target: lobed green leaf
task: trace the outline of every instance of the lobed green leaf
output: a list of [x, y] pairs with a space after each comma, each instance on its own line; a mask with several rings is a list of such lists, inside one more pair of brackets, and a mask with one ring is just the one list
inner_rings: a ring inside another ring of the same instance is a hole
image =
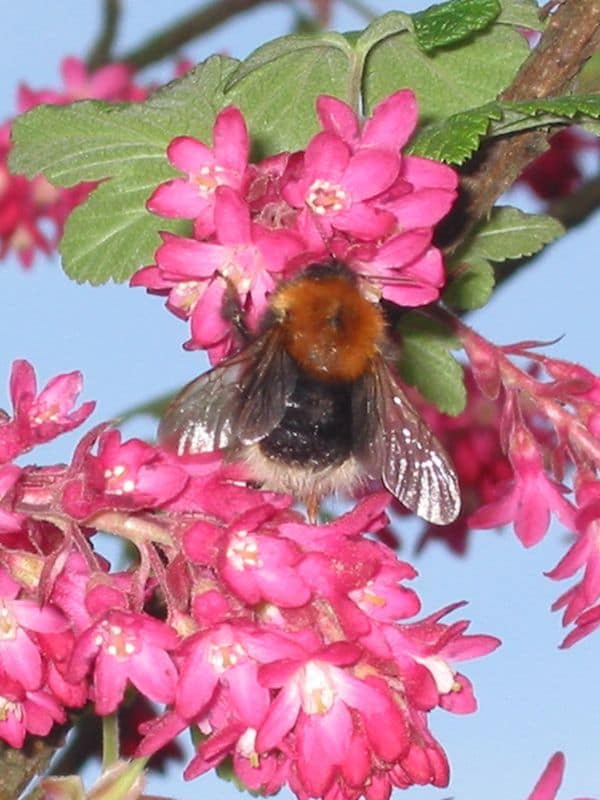
[[443, 295], [443, 300], [452, 307], [462, 310], [473, 310], [484, 306], [488, 301], [493, 291], [495, 280], [494, 270], [491, 265], [486, 259], [472, 255], [468, 260], [464, 259], [454, 260], [448, 265], [448, 282]]
[[409, 149], [410, 153], [452, 164], [462, 164], [477, 150], [482, 139], [488, 132], [490, 128], [490, 122], [494, 119], [502, 119], [502, 113], [500, 105], [494, 101], [478, 108], [456, 114], [443, 121], [422, 128], [412, 140]]
[[191, 235], [191, 223], [186, 220], [175, 220], [158, 217], [146, 211], [145, 203], [155, 185], [152, 180], [128, 182], [128, 174], [119, 179], [101, 184], [84, 204], [75, 208], [68, 218], [60, 247], [65, 273], [75, 281], [99, 285], [111, 280], [118, 282], [126, 281], [138, 268], [154, 263], [154, 254], [161, 241], [158, 231], [169, 231], [182, 235]]
[[507, 102], [491, 102], [479, 107], [455, 114], [442, 121], [426, 126], [420, 130], [411, 142], [410, 151], [415, 154], [454, 164], [464, 163], [478, 148], [482, 139], [487, 136], [492, 137], [551, 125], [564, 124], [565, 120], [575, 120], [582, 125], [591, 119], [600, 117], [600, 95], [572, 95], [563, 97], [536, 99], [511, 103]]
[[496, 20], [497, 23], [510, 25], [537, 31], [542, 31], [545, 26], [539, 17], [539, 12], [540, 8], [536, 0], [501, 0], [502, 11]]
[[449, 351], [460, 347], [458, 341], [440, 324], [424, 316], [418, 312], [409, 312], [400, 322], [399, 328], [402, 339], [402, 353], [399, 365], [400, 375], [406, 383], [417, 387], [423, 396], [438, 407], [443, 413], [458, 415], [464, 409], [466, 402], [466, 393], [462, 366], [456, 360]]
[[491, 131], [492, 135], [502, 135], [534, 127], [542, 127], [562, 123], [566, 120], [581, 121], [600, 118], [600, 94], [588, 94], [586, 95], [571, 95], [552, 98], [543, 98], [514, 102], [503, 102], [504, 115], [501, 121], [492, 126]]
[[424, 53], [418, 46], [413, 36], [406, 31], [389, 36], [375, 46], [368, 55], [363, 80], [364, 105], [368, 114], [382, 98], [403, 87], [410, 86], [416, 93], [419, 103], [421, 124], [431, 124], [441, 122], [453, 115], [492, 102], [511, 81], [529, 52], [526, 42], [521, 35], [507, 26], [493, 26], [492, 28], [470, 39], [461, 46], [437, 51], [431, 55]]
[[532, 255], [563, 234], [564, 229], [560, 222], [552, 217], [541, 214], [530, 214], [509, 206], [493, 208], [489, 218], [478, 226], [470, 240], [457, 256], [460, 260], [470, 262], [477, 257], [496, 262]]
[[[353, 103], [353, 86], [351, 78], [356, 69], [358, 56], [344, 36], [329, 33], [325, 34], [283, 37], [260, 48], [232, 75], [227, 85], [227, 102], [241, 107], [259, 153], [264, 156], [285, 150], [301, 149], [317, 129], [315, 98], [321, 94], [330, 94]], [[282, 50], [282, 41], [292, 39], [292, 51]]]
[[165, 152], [169, 142], [174, 136], [188, 134], [209, 141], [215, 115], [225, 104], [222, 84], [237, 62], [217, 55], [211, 58], [179, 80], [162, 88], [143, 103], [121, 104], [107, 104], [94, 101], [83, 101], [63, 106], [38, 106], [15, 120], [13, 127], [14, 144], [10, 154], [10, 168], [16, 172], [24, 172], [29, 178], [41, 173], [58, 186], [70, 186], [82, 181], [97, 180], [118, 175], [122, 169], [133, 167], [150, 181], [161, 163], [166, 163]]
[[372, 22], [368, 26], [360, 35], [355, 44], [356, 49], [366, 54], [370, 50], [377, 44], [391, 36], [406, 31], [414, 34], [414, 27], [411, 15], [398, 11], [390, 11]]
[[425, 10], [412, 15], [416, 40], [420, 48], [427, 52], [461, 42], [474, 34], [486, 28], [497, 18], [501, 11], [501, 6], [499, 0], [449, 0], [447, 2], [432, 6]]

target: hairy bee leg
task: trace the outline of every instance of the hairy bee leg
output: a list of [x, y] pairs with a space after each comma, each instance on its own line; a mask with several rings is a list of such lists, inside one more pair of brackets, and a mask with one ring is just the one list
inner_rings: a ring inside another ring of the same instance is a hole
[[253, 337], [247, 326], [243, 309], [241, 305], [238, 293], [231, 279], [221, 274], [220, 275], [227, 285], [223, 297], [221, 312], [223, 319], [229, 322], [233, 325], [242, 341], [243, 345], [247, 345], [252, 341]]
[[306, 506], [308, 518], [310, 524], [314, 525], [318, 524], [319, 520], [319, 516], [320, 496], [315, 494], [311, 494], [306, 501]]

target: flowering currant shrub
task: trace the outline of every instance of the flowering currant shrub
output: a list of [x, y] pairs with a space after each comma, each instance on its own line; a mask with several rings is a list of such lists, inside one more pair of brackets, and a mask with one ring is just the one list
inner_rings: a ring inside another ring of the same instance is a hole
[[[585, 61], [585, 33], [574, 61], [552, 86], [543, 84], [545, 53], [566, 61], [559, 29], [595, 31], [578, 16], [590, 0], [567, 0], [546, 28], [533, 2], [455, 0], [417, 14], [389, 13], [352, 37], [326, 32], [275, 40], [241, 61], [218, 55], [197, 66], [180, 62], [175, 81], [162, 88], [142, 85], [132, 66], [107, 58], [94, 69], [75, 58], [64, 59], [62, 91], [19, 89], [19, 117], [0, 128], [0, 256], [12, 250], [29, 267], [37, 249], [49, 253], [59, 242], [66, 272], [80, 282], [126, 281], [159, 297], [186, 326], [185, 349], [206, 351], [213, 367], [236, 354], [263, 330], [273, 293], [310, 266], [343, 262], [366, 300], [384, 309], [390, 337], [400, 345], [394, 368], [414, 407], [442, 444], [459, 478], [462, 511], [448, 527], [423, 523], [418, 548], [437, 538], [462, 555], [474, 530], [510, 526], [526, 549], [540, 543], [555, 518], [570, 536], [549, 579], [575, 581], [554, 602], [569, 629], [561, 646], [567, 648], [600, 627], [600, 378], [583, 366], [556, 358], [541, 341], [494, 345], [465, 322], [465, 313], [485, 305], [494, 288], [496, 262], [528, 258], [565, 231], [556, 219], [492, 203], [519, 178], [547, 199], [571, 193], [585, 180], [584, 172], [558, 175], [555, 157], [560, 143], [594, 148], [597, 141], [563, 126], [600, 118], [599, 95], [572, 92], [572, 78]], [[460, 662], [490, 654], [501, 644], [497, 636], [470, 632], [463, 598], [428, 615], [411, 583], [418, 571], [394, 552], [390, 523], [408, 513], [380, 484], [362, 487], [360, 497], [348, 493], [346, 510], [317, 522], [291, 497], [259, 486], [244, 464], [219, 451], [180, 455], [161, 443], [126, 438], [112, 422], [87, 426], [94, 402], [80, 402], [81, 372], [56, 375], [40, 391], [32, 364], [17, 359], [8, 377], [11, 408], [0, 412], [0, 741], [17, 751], [81, 720], [88, 709], [103, 722], [103, 773], [88, 795], [79, 776], [46, 776], [37, 788], [45, 800], [142, 797], [148, 760], [180, 756], [175, 738], [188, 730], [196, 747], [182, 774], [189, 781], [216, 767], [250, 791], [270, 796], [286, 786], [301, 800], [382, 800], [416, 785], [448, 786], [451, 771], [444, 745], [434, 735], [437, 710], [467, 715], [478, 708], [473, 687]], [[81, 436], [68, 463], [40, 466], [32, 450], [75, 428]], [[530, 800], [555, 800], [565, 759], [556, 753], [530, 795]], [[459, 85], [493, 52], [498, 64], [465, 94], [431, 88], [440, 69], [444, 86]], [[123, 559], [107, 558], [99, 534], [108, 532], [123, 543]], [[526, 141], [509, 162], [498, 150]], [[37, 771], [23, 756], [24, 786]], [[553, 147], [536, 160], [550, 134]], [[316, 4], [322, 22], [329, 4]], [[407, 51], [414, 61], [400, 70]]]

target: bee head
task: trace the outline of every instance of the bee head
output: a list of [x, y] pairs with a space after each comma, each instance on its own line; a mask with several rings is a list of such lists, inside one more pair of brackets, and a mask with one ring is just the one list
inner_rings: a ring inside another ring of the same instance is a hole
[[339, 261], [311, 266], [295, 279], [279, 288], [271, 300], [271, 310], [282, 329], [285, 348], [301, 369], [312, 377], [327, 381], [354, 381], [367, 370], [383, 336], [384, 328], [383, 316], [379, 306], [370, 302], [360, 293], [353, 274]]

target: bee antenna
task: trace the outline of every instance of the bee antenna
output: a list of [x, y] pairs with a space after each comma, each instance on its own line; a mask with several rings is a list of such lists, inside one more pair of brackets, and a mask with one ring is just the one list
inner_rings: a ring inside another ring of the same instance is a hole
[[368, 281], [378, 281], [382, 283], [404, 284], [407, 285], [414, 283], [412, 279], [399, 275], [380, 275], [352, 270], [358, 277]]

